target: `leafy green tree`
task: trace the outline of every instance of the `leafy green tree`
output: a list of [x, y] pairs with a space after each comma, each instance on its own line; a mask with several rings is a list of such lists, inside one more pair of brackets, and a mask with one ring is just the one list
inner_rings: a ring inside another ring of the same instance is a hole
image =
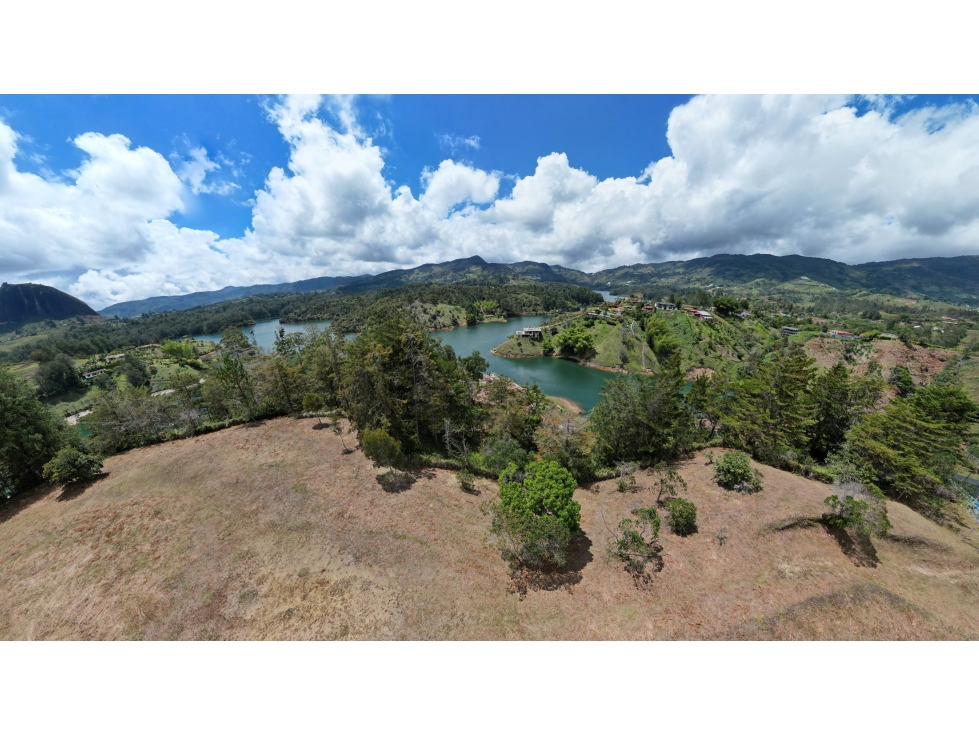
[[606, 381], [601, 392], [601, 399], [589, 415], [588, 420], [597, 440], [597, 449], [606, 462], [631, 461], [653, 464], [679, 456], [691, 446], [695, 424], [693, 413], [687, 405], [681, 392], [684, 385], [684, 375], [680, 365], [680, 354], [675, 352], [668, 360], [662, 371], [654, 377], [635, 375], [613, 377]]
[[593, 453], [596, 440], [586, 420], [577, 415], [563, 413], [557, 410], [547, 412], [535, 433], [535, 441], [542, 459], [555, 461], [569, 470], [576, 480], [580, 481], [592, 477], [595, 469]]
[[677, 472], [675, 468], [669, 466], [663, 461], [655, 467], [656, 477], [656, 484], [658, 491], [656, 503], [662, 505], [664, 495], [669, 500], [677, 497], [680, 489], [687, 490], [687, 484], [681, 475]]
[[125, 355], [122, 361], [121, 368], [129, 385], [135, 388], [150, 386], [150, 371], [148, 365], [131, 353]]
[[657, 312], [647, 317], [644, 324], [644, 328], [647, 344], [661, 363], [666, 361], [673, 354], [681, 350], [682, 345], [678, 338], [673, 334], [666, 319]]
[[512, 571], [519, 566], [538, 568], [549, 565], [559, 567], [565, 565], [572, 531], [555, 516], [527, 514], [501, 504], [493, 506], [491, 531], [498, 538], [501, 554]]
[[481, 452], [485, 459], [487, 469], [498, 475], [512, 462], [518, 469], [522, 469], [527, 463], [529, 456], [528, 452], [513, 438], [509, 436], [490, 436], [482, 445]]
[[155, 397], [145, 388], [128, 388], [98, 395], [93, 399], [93, 412], [85, 421], [93, 432], [92, 442], [101, 453], [106, 454], [146, 445], [158, 440], [169, 431], [175, 431], [180, 424], [178, 404], [167, 396]]
[[83, 452], [72, 445], [62, 447], [55, 456], [43, 466], [43, 474], [45, 479], [62, 486], [75, 482], [91, 479], [100, 473], [103, 467], [104, 460], [100, 455]]
[[675, 534], [685, 536], [696, 532], [697, 528], [697, 513], [695, 503], [684, 498], [676, 497], [667, 501], [665, 505], [670, 514], [669, 517], [669, 522], [671, 529]]
[[489, 363], [481, 355], [479, 351], [473, 351], [470, 356], [460, 358], [460, 363], [463, 369], [470, 379], [478, 381], [482, 378], [489, 368]]
[[307, 382], [305, 374], [301, 364], [277, 354], [262, 361], [261, 367], [257, 372], [262, 379], [262, 386], [265, 399], [271, 402], [274, 412], [283, 412], [291, 414], [296, 414], [300, 411]]
[[382, 428], [376, 429], [366, 429], [361, 438], [361, 443], [365, 456], [371, 460], [375, 467], [385, 466], [390, 470], [401, 464], [403, 457], [402, 448], [400, 442], [391, 436]]
[[713, 306], [715, 311], [722, 316], [730, 316], [741, 309], [741, 302], [731, 296], [724, 295], [720, 295], [713, 298]]
[[479, 411], [474, 400], [474, 381], [460, 363], [453, 350], [432, 339], [417, 323], [398, 310], [374, 321], [346, 348], [348, 356], [342, 367], [342, 401], [356, 430], [382, 427], [411, 452], [425, 445], [438, 445], [446, 417], [458, 429], [469, 430], [476, 422]]
[[251, 420], [256, 416], [258, 408], [258, 402], [256, 398], [254, 382], [243, 361], [240, 352], [233, 348], [222, 351], [220, 363], [212, 372], [214, 378], [223, 390], [226, 406], [235, 417]]
[[894, 386], [897, 390], [900, 397], [906, 397], [914, 392], [916, 387], [908, 369], [902, 366], [891, 367], [888, 383]]
[[582, 358], [586, 356], [594, 350], [594, 335], [583, 324], [575, 323], [562, 330], [552, 340], [554, 344], [564, 355]]
[[0, 363], [0, 458], [0, 494], [8, 497], [14, 493], [30, 487], [41, 481], [44, 464], [57, 452], [64, 442], [62, 430], [52, 415], [38, 399], [32, 389]]
[[[316, 393], [309, 392], [303, 396], [302, 405], [304, 411], [308, 413], [317, 413], [323, 409], [324, 404], [322, 398]], [[321, 426], [322, 422], [318, 415], [318, 424]]]
[[542, 391], [536, 383], [527, 384], [522, 387], [505, 377], [499, 377], [486, 389], [485, 396], [488, 407], [487, 423], [489, 435], [495, 437], [509, 437], [515, 439], [527, 450], [534, 450], [536, 432], [541, 423], [550, 403]]
[[165, 340], [160, 346], [160, 350], [165, 356], [178, 361], [188, 361], [196, 358], [192, 342], [186, 341], [176, 342], [169, 340]]
[[331, 428], [334, 434], [340, 439], [344, 454], [350, 453], [354, 450], [347, 448], [343, 439], [344, 428], [341, 422], [342, 416], [339, 410], [336, 409], [327, 414], [331, 422]]
[[628, 570], [640, 573], [644, 571], [647, 565], [659, 556], [655, 544], [659, 537], [661, 522], [655, 507], [633, 509], [630, 514], [634, 517], [622, 519], [618, 525], [618, 531], [613, 548], [613, 555], [626, 563]]
[[55, 354], [50, 360], [41, 363], [35, 376], [39, 393], [43, 396], [57, 395], [75, 389], [84, 388], [84, 382], [78, 374], [70, 357], [64, 354]]
[[580, 504], [573, 500], [573, 494], [577, 487], [577, 483], [569, 471], [553, 461], [537, 461], [529, 463], [522, 473], [513, 463], [500, 475], [500, 503], [506, 509], [511, 509], [522, 514], [540, 516], [547, 515], [555, 517], [571, 532], [578, 531], [580, 524]]
[[180, 418], [186, 424], [192, 434], [201, 422], [201, 411], [203, 407], [201, 384], [200, 379], [195, 373], [185, 370], [179, 370], [172, 375], [168, 382], [168, 388], [173, 390], [173, 396], [179, 408]]

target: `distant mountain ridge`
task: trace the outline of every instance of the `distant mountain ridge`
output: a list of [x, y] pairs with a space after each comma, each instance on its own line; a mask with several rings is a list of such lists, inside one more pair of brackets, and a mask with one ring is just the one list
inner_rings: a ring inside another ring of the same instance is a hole
[[17, 323], [40, 319], [62, 319], [74, 316], [98, 316], [98, 313], [81, 300], [50, 286], [31, 283], [15, 284], [3, 283], [0, 287], [0, 324], [9, 323]]
[[845, 291], [864, 290], [914, 297], [924, 295], [957, 303], [979, 303], [979, 256], [919, 258], [848, 265], [828, 259], [795, 255], [779, 256], [764, 254], [719, 254], [694, 260], [629, 265], [588, 273], [569, 268], [529, 261], [508, 264], [487, 262], [478, 256], [390, 271], [375, 275], [317, 278], [289, 283], [233, 287], [179, 296], [163, 296], [111, 305], [100, 312], [104, 316], [130, 317], [151, 311], [183, 310], [258, 294], [334, 290], [338, 293], [360, 293], [378, 289], [420, 284], [508, 283], [529, 280], [575, 284], [598, 289], [622, 292], [652, 288], [729, 287], [758, 283], [781, 284], [803, 277]]
[[140, 300], [116, 303], [99, 311], [102, 316], [126, 318], [140, 315], [150, 312], [160, 312], [176, 310], [187, 310], [198, 307], [249, 296], [271, 293], [295, 293], [328, 290], [353, 278], [349, 276], [325, 276], [290, 283], [270, 284], [260, 284], [249, 286], [229, 286], [216, 291], [205, 291], [176, 296], [158, 296]]

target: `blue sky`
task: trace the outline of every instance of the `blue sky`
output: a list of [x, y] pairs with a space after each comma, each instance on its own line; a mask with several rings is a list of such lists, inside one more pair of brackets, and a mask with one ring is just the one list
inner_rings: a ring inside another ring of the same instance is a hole
[[969, 97], [476, 95], [356, 97], [122, 96], [0, 96], [0, 278], [48, 282], [100, 307], [123, 300], [256, 283], [374, 272], [478, 254], [498, 263], [529, 259], [592, 271], [624, 264], [691, 258], [723, 252], [795, 253], [853, 262], [936, 255], [976, 254], [979, 241], [979, 106]]
[[[408, 95], [359, 97], [357, 104], [365, 131], [385, 150], [384, 177], [418, 192], [423, 169], [437, 167], [447, 156], [469, 161], [479, 168], [524, 176], [533, 174], [538, 156], [553, 152], [566, 152], [571, 163], [601, 178], [639, 175], [650, 161], [669, 155], [665, 129], [672, 108], [689, 100], [689, 95]], [[232, 196], [203, 193], [193, 207], [169, 217], [178, 226], [209, 229], [225, 237], [239, 237], [251, 223], [251, 200], [272, 166], [287, 166], [290, 149], [265, 111], [269, 97], [234, 95], [0, 95], [0, 117], [26, 137], [16, 162], [21, 170], [42, 173], [78, 168], [85, 156], [70, 140], [87, 131], [123, 134], [136, 146], [146, 146], [171, 158], [186, 156], [188, 150], [202, 146], [213, 161], [220, 155], [235, 163], [224, 178], [240, 186]], [[500, 189], [505, 193], [512, 187], [512, 180], [504, 180]]]

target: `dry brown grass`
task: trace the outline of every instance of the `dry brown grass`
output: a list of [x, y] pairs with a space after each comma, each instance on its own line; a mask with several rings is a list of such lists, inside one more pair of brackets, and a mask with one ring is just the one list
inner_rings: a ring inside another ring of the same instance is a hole
[[[979, 637], [979, 532], [967, 539], [894, 503], [890, 507], [894, 538], [866, 544], [833, 535], [805, 518], [819, 516], [828, 487], [764, 466], [763, 492], [746, 497], [718, 488], [702, 454], [680, 466], [698, 510], [699, 532], [686, 538], [663, 534], [663, 570], [635, 578], [605, 554], [608, 532], [633, 506], [653, 504], [654, 491], [620, 494], [612, 480], [578, 490], [584, 526], [564, 573], [510, 576], [494, 546], [482, 505], [496, 496], [494, 484], [478, 479], [479, 495], [464, 493], [451, 471], [421, 470], [401, 483], [377, 474], [360, 452], [345, 455], [331, 430], [314, 430], [315, 420], [281, 419], [134, 451], [107, 460], [107, 476], [69, 493], [47, 487], [15, 499], [0, 513], [0, 637], [20, 639], [793, 639], [970, 639]], [[652, 481], [641, 473], [640, 487]]]
[[[857, 356], [850, 366], [856, 376], [862, 376], [866, 373], [867, 363], [872, 357], [884, 370], [885, 377], [889, 374], [889, 370], [896, 366], [902, 366], [908, 369], [916, 384], [926, 384], [939, 372], [944, 368], [947, 361], [956, 355], [955, 351], [939, 348], [916, 346], [910, 348], [897, 340], [876, 340], [868, 354]], [[842, 359], [845, 341], [827, 338], [813, 338], [805, 343], [805, 349], [816, 361], [821, 368], [828, 369]]]

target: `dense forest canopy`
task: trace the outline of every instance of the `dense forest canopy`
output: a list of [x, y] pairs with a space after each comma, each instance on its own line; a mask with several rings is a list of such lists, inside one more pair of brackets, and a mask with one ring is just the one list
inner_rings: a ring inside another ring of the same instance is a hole
[[34, 351], [44, 348], [80, 358], [128, 347], [158, 343], [191, 335], [220, 333], [228, 328], [252, 325], [258, 320], [277, 318], [284, 322], [335, 320], [339, 328], [349, 333], [360, 331], [372, 314], [386, 310], [392, 305], [407, 305], [415, 301], [446, 304], [464, 308], [473, 302], [494, 301], [501, 316], [535, 313], [551, 313], [603, 302], [601, 296], [590, 289], [574, 285], [525, 283], [521, 284], [440, 285], [436, 284], [402, 287], [390, 290], [345, 294], [331, 292], [292, 294], [264, 294], [184, 311], [170, 311], [94, 324], [71, 324], [64, 334], [0, 353], [0, 359], [13, 363], [26, 361]]

